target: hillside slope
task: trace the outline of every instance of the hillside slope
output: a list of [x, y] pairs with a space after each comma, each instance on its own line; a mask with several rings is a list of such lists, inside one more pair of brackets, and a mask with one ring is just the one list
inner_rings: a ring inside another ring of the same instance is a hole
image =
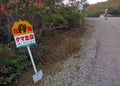
[[103, 2], [92, 5], [88, 6], [85, 10], [87, 14], [87, 16], [92, 17], [98, 17], [99, 15], [104, 13], [104, 11], [106, 8], [109, 9], [110, 14], [114, 15], [115, 16], [120, 16], [120, 0], [108, 0], [107, 2]]

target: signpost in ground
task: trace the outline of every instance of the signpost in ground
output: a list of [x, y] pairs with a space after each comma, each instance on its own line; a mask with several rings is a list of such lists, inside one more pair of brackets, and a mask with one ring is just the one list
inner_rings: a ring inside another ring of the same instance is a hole
[[[84, 10], [83, 3], [81, 2], [79, 2], [79, 10], [81, 14], [82, 16], [83, 14], [83, 8]], [[81, 29], [83, 25], [83, 23], [82, 18], [81, 20], [80, 18]]]
[[80, 12], [84, 11], [83, 10], [83, 4], [81, 3], [80, 2], [79, 7]]
[[33, 34], [33, 28], [31, 24], [27, 21], [18, 21], [20, 22], [15, 22], [12, 28], [12, 31], [14, 38], [17, 48], [26, 47], [27, 47], [28, 52], [33, 66], [35, 74], [33, 75], [33, 79], [34, 83], [35, 83], [42, 79], [43, 75], [43, 74], [42, 70], [41, 70], [37, 72], [37, 69], [35, 64], [34, 61], [31, 51], [29, 46], [34, 45], [36, 44], [34, 32]]

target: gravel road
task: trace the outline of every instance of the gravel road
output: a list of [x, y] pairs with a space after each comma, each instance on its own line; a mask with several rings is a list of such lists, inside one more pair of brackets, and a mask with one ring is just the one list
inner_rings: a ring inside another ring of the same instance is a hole
[[90, 40], [89, 47], [88, 45], [85, 49], [86, 53], [84, 54], [79, 58], [73, 59], [75, 58], [70, 58], [66, 61], [63, 64], [63, 66], [62, 71], [57, 74], [53, 75], [45, 76], [43, 81], [43, 85], [46, 86], [120, 86], [120, 25], [120, 18], [108, 18], [107, 22], [104, 18], [88, 18], [90, 25], [93, 25], [94, 31]]
[[92, 39], [95, 44], [96, 45], [93, 45], [94, 43], [91, 42], [93, 47], [91, 49], [93, 52], [95, 49], [95, 53], [93, 58], [90, 63], [91, 63], [91, 67], [89, 67], [88, 75], [87, 73], [88, 78], [86, 78], [86, 85], [82, 85], [85, 86], [120, 86], [120, 25], [120, 18], [109, 18], [107, 21], [102, 18], [89, 18], [90, 23], [94, 25], [96, 30], [94, 34], [93, 35]]

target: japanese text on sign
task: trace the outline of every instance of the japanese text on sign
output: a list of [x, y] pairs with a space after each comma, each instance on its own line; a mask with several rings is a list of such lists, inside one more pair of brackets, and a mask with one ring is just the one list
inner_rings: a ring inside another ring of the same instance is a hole
[[22, 47], [36, 44], [35, 39], [35, 37], [33, 33], [29, 34], [23, 35], [22, 36], [18, 36], [14, 37], [14, 38], [16, 42], [17, 47]]
[[36, 44], [35, 37], [33, 32], [33, 28], [31, 24], [28, 23], [30, 22], [25, 21], [21, 21], [19, 22], [15, 22], [12, 28], [13, 35], [15, 40], [16, 45], [19, 49], [19, 47], [23, 47]]

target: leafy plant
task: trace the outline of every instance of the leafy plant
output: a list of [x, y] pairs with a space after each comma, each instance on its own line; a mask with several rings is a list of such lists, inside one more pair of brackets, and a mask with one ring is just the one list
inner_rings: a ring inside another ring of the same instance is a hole
[[80, 69], [80, 65], [75, 65], [75, 69], [78, 70]]
[[[2, 45], [1, 43], [0, 48], [0, 56], [1, 54], [0, 63], [0, 85], [6, 86], [11, 83], [11, 82], [19, 76], [28, 65], [28, 64], [29, 63], [24, 60], [26, 59], [20, 56], [17, 55], [13, 49], [8, 46], [10, 45]], [[25, 55], [23, 56], [25, 57]]]

